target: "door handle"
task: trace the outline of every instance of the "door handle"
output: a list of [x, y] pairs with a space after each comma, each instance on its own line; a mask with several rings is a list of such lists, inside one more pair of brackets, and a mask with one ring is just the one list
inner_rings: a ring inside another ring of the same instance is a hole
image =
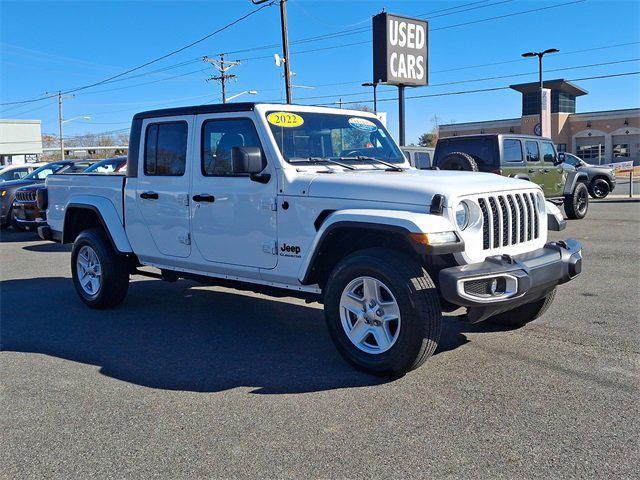
[[197, 194], [192, 197], [192, 198], [194, 202], [207, 202], [212, 203], [215, 201], [215, 197], [213, 195], [207, 194]]
[[543, 173], [549, 173], [550, 170], [548, 169], [543, 169]]
[[528, 172], [531, 173], [535, 173], [535, 169], [529, 169]]
[[140, 194], [140, 198], [145, 199], [152, 199], [154, 200], [159, 198], [159, 197], [158, 193], [150, 191], [148, 191]]

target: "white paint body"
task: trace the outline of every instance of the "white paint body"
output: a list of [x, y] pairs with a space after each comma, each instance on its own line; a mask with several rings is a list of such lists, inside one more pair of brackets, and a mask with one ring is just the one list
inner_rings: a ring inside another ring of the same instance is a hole
[[[265, 117], [265, 112], [277, 109], [375, 117], [373, 114], [337, 109], [279, 104], [275, 105], [256, 105], [254, 111], [163, 117], [161, 121], [182, 120], [189, 124], [186, 173], [180, 177], [145, 176], [143, 164], [144, 137], [140, 144], [137, 178], [99, 175], [52, 175], [47, 178], [49, 204], [47, 219], [53, 231], [63, 232], [66, 209], [71, 204], [90, 205], [100, 211], [118, 250], [136, 255], [142, 264], [164, 269], [276, 286], [303, 291], [319, 291], [318, 286], [301, 284], [323, 232], [333, 224], [344, 221], [399, 226], [413, 233], [428, 233], [456, 231], [465, 242], [465, 251], [455, 256], [459, 264], [482, 262], [486, 256], [504, 253], [516, 254], [541, 248], [547, 241], [547, 221], [544, 201], [540, 205], [540, 236], [534, 240], [496, 250], [482, 251], [482, 226], [475, 223], [462, 232], [457, 228], [454, 211], [459, 202], [466, 199], [473, 204], [479, 196], [529, 192], [542, 197], [541, 189], [533, 183], [486, 173], [416, 170], [405, 161], [403, 172], [375, 169], [368, 165], [358, 166], [356, 170], [347, 170], [338, 166], [289, 164], [282, 157]], [[219, 118], [250, 118], [255, 125], [268, 163], [265, 171], [272, 175], [267, 184], [252, 181], [247, 177], [205, 177], [200, 169], [201, 127], [205, 120]], [[429, 214], [430, 204], [435, 194], [442, 194], [446, 199], [442, 215]], [[192, 200], [194, 194], [212, 193], [216, 199], [214, 203], [199, 203]], [[317, 231], [314, 222], [322, 211], [333, 211]], [[151, 201], [139, 197], [144, 191], [158, 192], [160, 199]], [[286, 246], [296, 246], [297, 252], [286, 252]]]

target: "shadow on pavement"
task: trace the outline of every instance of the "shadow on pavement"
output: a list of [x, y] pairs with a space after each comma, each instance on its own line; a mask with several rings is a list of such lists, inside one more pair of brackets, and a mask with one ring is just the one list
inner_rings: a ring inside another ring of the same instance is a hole
[[[321, 309], [277, 300], [200, 288], [192, 282], [182, 281], [173, 284], [152, 280], [136, 281], [131, 284], [128, 297], [120, 308], [109, 310], [91, 310], [79, 300], [69, 279], [59, 277], [7, 280], [1, 283], [0, 308], [2, 314], [0, 350], [39, 353], [101, 367], [101, 374], [151, 388], [208, 392], [215, 392], [238, 387], [251, 387], [253, 392], [263, 394], [300, 393], [379, 384], [389, 381], [358, 372], [345, 363], [337, 352], [327, 333]], [[482, 331], [487, 326], [475, 326], [447, 317], [438, 354], [468, 343], [463, 331]]]
[[37, 234], [32, 231], [18, 231], [12, 228], [8, 228], [0, 231], [0, 243], [27, 242], [32, 241], [36, 241], [40, 242], [42, 241]]

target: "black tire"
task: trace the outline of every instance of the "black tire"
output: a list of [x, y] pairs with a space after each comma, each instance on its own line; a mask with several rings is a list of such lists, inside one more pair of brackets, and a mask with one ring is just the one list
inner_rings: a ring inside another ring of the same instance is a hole
[[581, 182], [577, 182], [573, 194], [565, 195], [564, 204], [565, 211], [569, 219], [581, 219], [585, 217], [587, 213], [589, 204], [589, 195], [587, 186]]
[[[71, 265], [73, 282], [76, 290], [82, 301], [91, 308], [102, 309], [113, 307], [121, 303], [127, 294], [129, 282], [129, 263], [126, 257], [117, 253], [112, 246], [101, 229], [89, 229], [80, 233], [74, 243], [71, 256]], [[88, 246], [95, 252], [101, 268], [101, 284], [96, 293], [92, 295], [88, 294], [80, 283], [77, 261], [79, 253], [84, 246]]]
[[[384, 248], [371, 248], [350, 254], [337, 264], [327, 282], [325, 294], [325, 317], [329, 333], [339, 352], [348, 363], [360, 370], [377, 376], [394, 377], [401, 376], [423, 364], [436, 350], [440, 336], [442, 312], [438, 292], [433, 281], [419, 263], [406, 255]], [[392, 293], [399, 308], [401, 323], [395, 342], [386, 352], [373, 354], [363, 351], [352, 343], [343, 327], [340, 313], [340, 300], [344, 290], [355, 278], [367, 276], [381, 281]]]
[[452, 152], [444, 157], [438, 166], [442, 170], [469, 171], [478, 172], [479, 170], [477, 163], [473, 157], [463, 152]]
[[516, 328], [521, 327], [540, 317], [546, 312], [553, 301], [556, 293], [555, 287], [549, 294], [542, 298], [533, 302], [529, 303], [508, 311], [490, 317], [487, 321], [498, 325]]
[[589, 193], [593, 199], [602, 199], [608, 196], [611, 190], [609, 184], [606, 179], [600, 178], [595, 178], [591, 183], [588, 189]]

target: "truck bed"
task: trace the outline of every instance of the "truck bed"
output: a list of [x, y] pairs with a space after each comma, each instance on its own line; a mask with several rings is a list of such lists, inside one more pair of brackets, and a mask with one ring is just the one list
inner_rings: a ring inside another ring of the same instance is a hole
[[48, 201], [48, 211], [47, 222], [52, 230], [61, 232], [63, 228], [64, 216], [67, 205], [75, 203], [92, 203], [86, 201], [89, 197], [93, 198], [97, 197], [112, 204], [121, 223], [124, 223], [123, 206], [123, 195], [126, 177], [121, 175], [91, 174], [80, 174], [54, 174], [47, 177], [46, 182]]

